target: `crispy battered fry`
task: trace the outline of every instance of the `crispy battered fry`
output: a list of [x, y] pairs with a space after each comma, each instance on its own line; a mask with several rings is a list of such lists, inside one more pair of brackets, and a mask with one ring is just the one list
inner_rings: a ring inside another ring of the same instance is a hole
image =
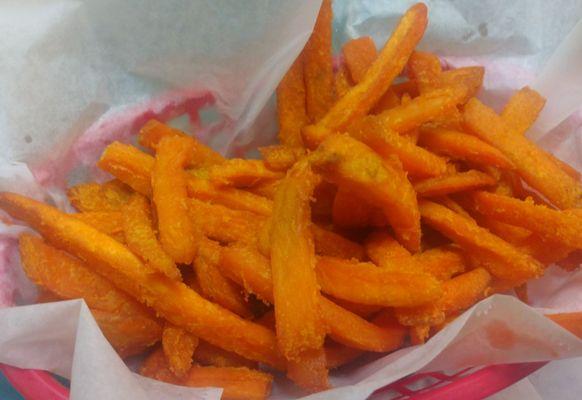
[[486, 192], [479, 191], [474, 193], [471, 197], [478, 212], [506, 223], [522, 227], [543, 237], [548, 240], [561, 243], [567, 246], [578, 249], [582, 248], [582, 218], [567, 211], [552, 210], [542, 205], [537, 205], [530, 202]]
[[122, 225], [126, 243], [130, 250], [155, 269], [172, 279], [181, 280], [181, 275], [179, 270], [171, 258], [163, 249], [157, 239], [153, 226], [150, 206], [148, 200], [142, 195], [136, 192], [123, 210], [122, 221]]
[[[437, 299], [441, 293], [440, 285], [438, 281], [428, 274], [420, 272], [396, 272], [380, 268], [370, 263], [361, 263], [351, 262], [343, 259], [328, 257], [321, 257], [317, 263], [316, 268], [318, 280], [322, 291], [335, 297], [363, 304], [380, 305], [388, 307], [411, 307], [427, 303]], [[352, 290], [355, 286], [359, 290]]]
[[477, 94], [482, 85], [485, 71], [483, 67], [479, 66], [472, 66], [470, 67], [463, 67], [447, 71], [441, 73], [432, 86], [432, 90], [459, 85], [463, 86], [467, 90], [459, 102], [463, 104]]
[[501, 279], [514, 281], [518, 285], [531, 278], [538, 277], [543, 273], [543, 266], [534, 259], [488, 231], [470, 220], [441, 205], [424, 200], [418, 203], [423, 221], [467, 250], [483, 258], [484, 264], [492, 275]]
[[[38, 231], [52, 243], [91, 264], [94, 271], [106, 277], [118, 287], [137, 299], [155, 309], [158, 314], [170, 322], [213, 344], [251, 359], [281, 368], [283, 361], [277, 349], [275, 335], [270, 331], [256, 324], [242, 319], [235, 314], [204, 299], [184, 284], [170, 279], [158, 273], [154, 273], [125, 247], [106, 235], [50, 206], [16, 194], [4, 192], [0, 194], [0, 207], [15, 218], [22, 220]], [[229, 331], [231, 335], [215, 335], [222, 331]]]
[[307, 114], [312, 121], [317, 121], [325, 115], [332, 105], [334, 101], [334, 83], [332, 59], [332, 23], [333, 17], [331, 0], [323, 0], [321, 6], [312, 34], [303, 51], [304, 65], [305, 94]]
[[428, 340], [431, 326], [429, 325], [418, 325], [410, 327], [410, 340], [412, 345], [417, 345], [424, 344]]
[[334, 87], [336, 95], [339, 98], [343, 97], [349, 90], [351, 88], [352, 84], [351, 80], [349, 76], [349, 72], [345, 64], [342, 63], [339, 67], [338, 71], [334, 74]]
[[199, 364], [218, 367], [239, 367], [256, 368], [258, 367], [257, 363], [246, 359], [236, 354], [212, 345], [200, 339], [193, 356], [194, 360]]
[[[395, 326], [391, 328], [381, 328], [348, 311], [324, 297], [320, 297], [319, 304], [322, 319], [331, 337], [339, 343], [362, 350], [382, 352], [391, 351], [401, 346], [406, 333], [402, 327]], [[223, 249], [220, 266], [221, 270], [225, 275], [245, 288], [249, 292], [253, 293], [266, 302], [272, 302], [273, 287], [270, 268], [268, 259], [255, 250], [247, 247], [233, 246]]]
[[364, 258], [364, 250], [361, 245], [346, 238], [336, 233], [314, 224], [313, 223], [312, 228], [316, 254], [321, 255], [338, 257], [350, 259], [356, 259], [360, 260]]
[[277, 89], [277, 107], [279, 126], [279, 132], [278, 136], [281, 143], [286, 146], [293, 147], [302, 147], [303, 143], [301, 136], [301, 130], [309, 121], [306, 110], [306, 90], [304, 80], [304, 55], [300, 54], [281, 81]]
[[368, 36], [350, 40], [343, 45], [342, 50], [344, 61], [350, 73], [352, 81], [357, 84], [362, 81], [366, 73], [377, 57], [377, 52], [375, 44], [372, 38]]
[[142, 152], [135, 147], [117, 142], [114, 142], [106, 148], [97, 164], [98, 167], [111, 174], [136, 191], [147, 196], [151, 196], [151, 189], [150, 176], [153, 169], [155, 161], [154, 157]]
[[401, 72], [414, 48], [423, 35], [427, 24], [427, 9], [424, 4], [418, 3], [409, 9], [401, 19], [390, 38], [372, 65], [366, 73], [362, 81], [353, 87], [340, 99], [333, 106], [317, 124], [308, 126], [303, 129], [304, 144], [313, 149], [331, 133], [347, 128], [352, 122], [366, 114], [377, 102], [391, 85], [394, 78]]
[[67, 190], [67, 195], [73, 207], [82, 212], [105, 211], [119, 211], [128, 200], [131, 194], [131, 189], [121, 182], [117, 180], [113, 180], [103, 184], [91, 183], [80, 184], [72, 187]]
[[75, 218], [116, 239], [117, 240], [123, 241], [123, 225], [122, 212], [118, 211], [94, 211], [90, 212], [86, 212], [70, 214]]
[[162, 346], [165, 357], [166, 356], [170, 370], [178, 377], [181, 378], [187, 374], [192, 365], [192, 358], [195, 350], [198, 344], [198, 338], [181, 329], [170, 324], [165, 324], [162, 336]]
[[193, 366], [184, 380], [184, 385], [191, 387], [223, 387], [222, 400], [265, 400], [270, 394], [273, 377], [267, 373], [249, 369], [244, 367], [207, 367]]
[[150, 149], [156, 150], [162, 139], [166, 137], [174, 137], [187, 138], [193, 149], [191, 157], [187, 162], [188, 167], [198, 167], [219, 164], [225, 161], [224, 157], [209, 147], [192, 137], [177, 129], [171, 127], [156, 120], [152, 119], [141, 128], [138, 140], [139, 144]]
[[555, 164], [545, 153], [522, 135], [517, 135], [512, 129], [508, 129], [501, 118], [491, 109], [476, 99], [472, 99], [466, 104], [464, 112], [464, 120], [470, 132], [501, 150], [514, 164], [519, 175], [533, 188], [538, 191], [560, 208], [574, 208], [581, 205], [582, 189], [579, 183], [559, 168]]
[[329, 369], [335, 369], [340, 367], [356, 359], [364, 354], [364, 352], [360, 350], [352, 348], [333, 342], [326, 343], [325, 350], [326, 364]]
[[372, 206], [363, 199], [355, 195], [352, 190], [338, 188], [332, 207], [332, 220], [335, 225], [340, 227], [359, 228], [370, 226], [383, 226], [387, 225], [386, 219], [381, 210]]
[[393, 228], [399, 241], [412, 251], [418, 250], [420, 243], [420, 223], [415, 192], [403, 172], [398, 170], [385, 162], [367, 146], [346, 135], [333, 135], [320, 145], [318, 149], [309, 156], [315, 170], [323, 175], [326, 179], [346, 188], [350, 188], [364, 196], [374, 205], [382, 209]]
[[496, 180], [488, 174], [475, 170], [470, 170], [465, 172], [461, 172], [423, 180], [415, 183], [414, 188], [417, 193], [420, 197], [431, 197], [440, 196], [477, 189], [484, 187], [496, 185]]
[[407, 65], [408, 67], [408, 75], [411, 81], [415, 81], [421, 93], [424, 93], [431, 90], [435, 85], [435, 81], [438, 79], [442, 72], [440, 61], [434, 54], [422, 52], [414, 51], [410, 57]]
[[187, 179], [186, 174], [183, 170], [185, 164], [191, 157], [193, 151], [189, 141], [179, 137], [167, 137], [162, 139], [158, 145], [154, 167], [151, 175], [152, 183], [153, 200], [158, 221], [158, 227], [160, 242], [163, 248], [176, 263], [187, 264], [191, 263], [196, 252], [196, 233], [193, 225], [188, 215], [187, 192], [186, 185]]
[[248, 318], [252, 316], [251, 311], [243, 296], [241, 289], [231, 281], [222, 276], [217, 266], [220, 261], [220, 256], [221, 249], [219, 244], [210, 240], [205, 239], [201, 243], [198, 254], [195, 259], [194, 264], [194, 268], [200, 288], [200, 293], [206, 298], [243, 317]]
[[418, 267], [411, 258], [411, 253], [401, 245], [385, 230], [376, 230], [367, 237], [365, 243], [365, 247], [366, 253], [370, 260], [380, 267], [405, 272], [420, 272]]
[[145, 359], [139, 369], [139, 374], [153, 379], [173, 384], [180, 384], [181, 380], [170, 370], [168, 362], [162, 348], [160, 347], [150, 353]]
[[294, 165], [301, 157], [305, 155], [305, 150], [301, 147], [292, 147], [284, 145], [270, 145], [272, 146], [260, 147], [259, 150], [264, 161], [265, 166], [271, 170], [280, 172], [282, 171], [286, 171]]
[[326, 356], [324, 348], [321, 347], [316, 349], [309, 349], [304, 351], [295, 359], [288, 360], [287, 367], [287, 376], [300, 387], [310, 392], [317, 392], [325, 390], [329, 388], [328, 373]]
[[272, 181], [281, 178], [282, 174], [273, 171], [266, 167], [262, 160], [236, 159], [227, 160], [218, 165], [211, 166], [208, 171], [210, 181], [219, 186], [250, 187], [262, 182]]
[[543, 108], [546, 100], [537, 92], [526, 86], [513, 94], [501, 113], [501, 117], [506, 125], [512, 129], [515, 135], [524, 135], [528, 129], [532, 126]]
[[463, 253], [458, 247], [451, 245], [445, 245], [438, 247], [432, 248], [416, 254], [413, 257], [417, 262], [421, 266], [422, 270], [430, 274], [440, 281], [445, 281], [460, 273], [464, 272], [466, 262], [464, 258]]
[[494, 147], [479, 139], [471, 135], [445, 128], [435, 128], [423, 127], [420, 131], [419, 144], [431, 151], [444, 156], [450, 157], [454, 159], [466, 161], [480, 165], [493, 166], [504, 169], [511, 168], [512, 164], [510, 160]]

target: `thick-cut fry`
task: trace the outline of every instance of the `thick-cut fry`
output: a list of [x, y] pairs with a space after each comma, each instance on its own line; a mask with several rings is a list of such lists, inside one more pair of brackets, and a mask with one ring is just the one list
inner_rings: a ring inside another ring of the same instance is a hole
[[122, 223], [125, 240], [128, 247], [145, 262], [153, 268], [164, 274], [170, 278], [180, 280], [181, 275], [179, 270], [171, 258], [163, 249], [158, 241], [154, 230], [149, 202], [143, 195], [135, 193], [132, 198], [123, 210]]
[[538, 191], [560, 208], [576, 208], [582, 204], [582, 188], [579, 183], [559, 168], [555, 164], [545, 153], [522, 135], [517, 135], [512, 129], [508, 129], [501, 118], [491, 109], [476, 99], [472, 99], [466, 104], [464, 112], [464, 120], [470, 132], [501, 150], [514, 164], [519, 175], [533, 188]]
[[346, 188], [350, 188], [364, 196], [372, 204], [382, 209], [395, 231], [397, 238], [410, 250], [414, 251], [418, 250], [420, 243], [420, 223], [415, 192], [403, 172], [398, 170], [385, 162], [367, 146], [346, 135], [333, 135], [320, 145], [318, 149], [309, 156], [315, 170], [323, 175], [326, 179]]
[[504, 222], [514, 225], [523, 227], [538, 234], [546, 239], [561, 243], [567, 246], [580, 249], [582, 248], [582, 217], [572, 214], [567, 211], [552, 210], [542, 205], [537, 205], [530, 202], [486, 192], [478, 191], [471, 196], [477, 211], [483, 214]]
[[[339, 343], [362, 350], [382, 352], [391, 351], [399, 347], [403, 341], [406, 331], [400, 327], [393, 327], [393, 329], [381, 328], [348, 311], [322, 296], [319, 301], [321, 316], [330, 336]], [[224, 274], [242, 286], [249, 292], [253, 293], [265, 301], [272, 302], [273, 287], [270, 268], [268, 259], [256, 251], [248, 248], [238, 246], [223, 249], [220, 267]]]
[[196, 252], [196, 233], [193, 225], [188, 215], [187, 192], [186, 186], [187, 178], [183, 169], [185, 164], [191, 157], [193, 151], [189, 141], [179, 137], [167, 137], [162, 139], [158, 145], [155, 162], [151, 177], [153, 198], [157, 217], [160, 242], [163, 248], [176, 263], [190, 264]]
[[482, 255], [484, 264], [492, 275], [501, 279], [514, 281], [518, 285], [531, 278], [539, 277], [543, 272], [543, 266], [534, 259], [488, 231], [469, 219], [441, 205], [424, 200], [418, 203], [423, 221], [455, 242], [465, 249], [478, 255]]
[[428, 91], [433, 88], [437, 79], [438, 79], [442, 72], [440, 61], [434, 54], [414, 51], [410, 57], [408, 64], [408, 75], [411, 80], [416, 82], [420, 92], [423, 93]]
[[381, 210], [372, 206], [364, 200], [355, 195], [352, 190], [338, 188], [332, 207], [332, 220], [335, 225], [340, 227], [355, 228], [359, 228], [369, 226], [383, 226], [387, 225], [386, 219]]
[[511, 161], [506, 157], [499, 150], [474, 136], [453, 130], [444, 128], [435, 128], [423, 127], [420, 131], [419, 144], [432, 152], [455, 159], [466, 161], [480, 165], [493, 166], [505, 169], [513, 167]]
[[332, 23], [333, 17], [331, 0], [323, 0], [321, 6], [312, 34], [303, 51], [304, 65], [305, 96], [307, 113], [310, 119], [315, 122], [324, 116], [333, 104], [334, 100], [334, 81], [332, 59]]
[[[183, 283], [171, 280], [159, 273], [155, 273], [124, 246], [106, 235], [50, 206], [16, 194], [4, 192], [0, 194], [0, 207], [15, 218], [22, 220], [41, 233], [50, 242], [89, 263], [96, 272], [112, 281], [115, 285], [140, 301], [147, 304], [168, 321], [213, 344], [251, 359], [263, 362], [280, 368], [284, 362], [277, 349], [275, 335], [270, 331], [254, 323], [244, 320], [231, 312], [204, 299]], [[216, 335], [216, 332], [226, 332], [230, 335]]]
[[60, 298], [65, 299], [83, 298], [92, 310], [95, 317], [108, 339], [121, 355], [126, 356], [140, 353], [147, 347], [152, 345], [160, 339], [162, 331], [161, 326], [150, 311], [130, 297], [113, 286], [109, 281], [93, 272], [86, 264], [53, 247], [48, 245], [41, 239], [31, 235], [25, 234], [20, 237], [20, 254], [23, 267], [28, 277], [37, 284], [49, 290]]
[[488, 174], [475, 170], [470, 170], [465, 172], [460, 172], [453, 174], [432, 178], [416, 182], [414, 188], [418, 195], [422, 197], [431, 197], [442, 196], [455, 193], [472, 190], [484, 187], [496, 185], [496, 180]]
[[401, 72], [414, 48], [423, 35], [427, 24], [427, 9], [424, 4], [420, 3], [410, 8], [402, 18], [384, 47], [366, 73], [362, 81], [353, 87], [340, 99], [333, 106], [317, 124], [308, 126], [303, 129], [303, 137], [305, 144], [309, 147], [314, 148], [333, 132], [347, 128], [349, 124], [366, 114], [376, 103], [391, 85], [394, 78]]
[[338, 70], [334, 76], [334, 87], [336, 95], [339, 98], [343, 97], [349, 90], [351, 88], [352, 84], [351, 80], [349, 76], [349, 72], [345, 64], [341, 64]]
[[136, 191], [147, 196], [151, 196], [151, 189], [150, 176], [153, 169], [155, 161], [154, 157], [142, 152], [135, 147], [117, 142], [114, 142], [106, 148], [97, 164], [98, 167], [111, 174]]
[[363, 351], [345, 346], [334, 342], [326, 343], [325, 350], [326, 364], [329, 369], [335, 369], [340, 367], [356, 359], [364, 354]]
[[[378, 268], [374, 265], [369, 263], [356, 263], [337, 258], [327, 257], [321, 257], [318, 262], [316, 268], [318, 280], [322, 291], [338, 298], [364, 304], [380, 305], [388, 307], [411, 307], [429, 302], [437, 299], [441, 294], [439, 281], [426, 273], [416, 272], [407, 273]], [[359, 290], [352, 290], [355, 286]]]
[[198, 364], [219, 367], [239, 367], [256, 368], [258, 367], [257, 363], [246, 359], [236, 354], [212, 345], [205, 341], [200, 340], [193, 356], [194, 359]]
[[350, 73], [350, 75], [354, 83], [358, 83], [362, 81], [366, 73], [377, 57], [377, 52], [375, 44], [372, 38], [368, 36], [350, 40], [343, 45], [342, 50], [344, 61]]
[[244, 367], [207, 367], [193, 366], [184, 379], [183, 384], [190, 387], [218, 387], [223, 388], [222, 400], [265, 400], [270, 394], [273, 377], [267, 373], [249, 369]]
[[328, 386], [323, 345], [325, 334], [318, 310], [319, 292], [314, 269], [315, 253], [311, 227], [310, 198], [319, 179], [311, 170], [308, 162], [300, 162], [293, 167], [279, 185], [275, 194], [273, 214], [271, 220], [270, 251], [277, 336], [279, 347], [289, 362], [288, 376], [301, 386], [315, 390], [324, 388]]
[[415, 254], [413, 257], [420, 266], [422, 270], [430, 274], [440, 281], [445, 281], [460, 273], [464, 272], [466, 263], [461, 249], [451, 245], [447, 245], [443, 246], [437, 247]]
[[301, 129], [309, 123], [306, 110], [306, 90], [304, 80], [304, 55], [300, 54], [281, 81], [277, 89], [277, 107], [279, 126], [279, 132], [278, 136], [281, 143], [286, 146], [295, 147], [302, 147], [303, 143], [301, 135]]
[[195, 350], [198, 344], [198, 338], [181, 329], [170, 324], [166, 324], [163, 331], [162, 338], [162, 347], [165, 355], [168, 361], [169, 368], [176, 376], [181, 378], [185, 376], [192, 366], [192, 358]]
[[150, 149], [156, 150], [162, 139], [166, 137], [176, 137], [187, 138], [193, 149], [192, 153], [187, 165], [190, 167], [198, 167], [219, 164], [225, 161], [224, 157], [206, 145], [192, 137], [177, 129], [171, 127], [156, 120], [151, 119], [141, 128], [138, 140], [139, 144]]
[[74, 186], [67, 190], [67, 195], [73, 207], [82, 212], [105, 211], [119, 211], [128, 200], [131, 194], [131, 189], [121, 182], [117, 180], [113, 180], [103, 184], [91, 183], [87, 183]]
[[216, 303], [233, 312], [246, 318], [252, 316], [250, 309], [243, 296], [241, 289], [228, 279], [222, 276], [217, 266], [220, 261], [221, 254], [221, 249], [219, 244], [210, 240], [203, 240], [200, 245], [198, 253], [193, 264], [202, 295], [208, 299]]
[[301, 147], [292, 147], [284, 145], [273, 145], [259, 148], [263, 160], [266, 167], [274, 171], [286, 171], [305, 154], [305, 150]]
[[501, 113], [501, 117], [505, 124], [513, 130], [514, 134], [520, 135], [524, 135], [528, 129], [532, 126], [545, 104], [545, 99], [537, 92], [526, 86], [513, 94]]
[[235, 242], [250, 243], [256, 243], [258, 231], [266, 219], [244, 211], [233, 210], [218, 204], [207, 203], [196, 199], [190, 199], [187, 201], [189, 214], [196, 229], [201, 231], [207, 238], [223, 243], [231, 243]]
[[208, 171], [210, 181], [219, 186], [250, 187], [262, 182], [275, 180], [281, 178], [282, 174], [273, 171], [265, 166], [265, 163], [261, 160], [239, 159], [227, 159], [219, 165], [211, 166]]
[[75, 218], [116, 239], [123, 238], [122, 231], [123, 233], [123, 214], [119, 211], [94, 211], [90, 212], [86, 212], [70, 214]]
[[313, 223], [312, 228], [316, 254], [326, 256], [331, 256], [352, 259], [356, 259], [360, 260], [364, 259], [364, 250], [360, 244], [352, 241], [336, 233], [314, 224]]

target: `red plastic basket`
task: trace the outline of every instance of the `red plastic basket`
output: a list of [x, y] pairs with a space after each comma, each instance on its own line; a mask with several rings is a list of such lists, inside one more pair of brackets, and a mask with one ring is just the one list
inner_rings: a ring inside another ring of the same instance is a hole
[[[415, 374], [404, 378], [376, 392], [376, 396], [383, 399], [398, 400], [408, 399], [413, 400], [479, 400], [498, 392], [524, 378], [544, 366], [547, 362], [534, 362], [532, 363], [510, 364], [495, 365], [479, 369], [471, 368], [458, 371], [453, 374], [437, 372]], [[0, 370], [25, 400], [67, 400], [70, 392], [48, 372], [36, 370], [27, 370], [0, 364]]]

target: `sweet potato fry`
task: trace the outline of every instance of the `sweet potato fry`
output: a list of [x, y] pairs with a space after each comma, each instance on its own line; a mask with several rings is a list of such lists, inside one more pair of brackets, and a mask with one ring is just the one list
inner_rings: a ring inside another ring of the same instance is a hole
[[501, 113], [501, 117], [506, 125], [512, 129], [515, 135], [524, 135], [528, 129], [532, 126], [543, 108], [546, 100], [537, 92], [526, 86], [513, 94]]
[[304, 142], [308, 147], [313, 148], [323, 141], [329, 134], [344, 129], [355, 120], [367, 114], [389, 87], [396, 76], [401, 72], [414, 48], [423, 35], [427, 24], [427, 9], [424, 4], [420, 3], [410, 8], [402, 18], [388, 41], [366, 73], [362, 81], [350, 89], [346, 95], [339, 99], [317, 124], [305, 127], [303, 131]]
[[348, 41], [343, 45], [342, 50], [344, 61], [350, 73], [352, 81], [357, 84], [362, 81], [366, 73], [377, 57], [377, 52], [375, 44], [372, 38], [368, 36], [364, 36]]
[[123, 225], [122, 212], [118, 211], [93, 211], [91, 212], [85, 212], [70, 214], [75, 218], [116, 239], [123, 241]]
[[410, 340], [412, 345], [417, 345], [424, 344], [428, 340], [430, 332], [430, 325], [417, 325], [411, 327], [409, 332]]
[[507, 128], [502, 119], [491, 109], [476, 99], [472, 99], [466, 104], [464, 112], [464, 121], [469, 130], [475, 135], [502, 151], [514, 164], [519, 175], [533, 188], [545, 196], [553, 203], [560, 208], [574, 208], [581, 205], [582, 189], [579, 183], [559, 168], [555, 164], [544, 152], [523, 136], [515, 134], [512, 130]]
[[221, 254], [221, 249], [219, 244], [210, 240], [205, 239], [201, 241], [199, 251], [193, 264], [200, 288], [200, 293], [208, 299], [241, 316], [247, 318], [253, 316], [250, 309], [242, 294], [242, 290], [231, 281], [221, 275], [217, 265], [220, 261]]
[[181, 275], [179, 270], [176, 265], [170, 257], [163, 249], [158, 241], [154, 230], [149, 202], [143, 195], [135, 193], [124, 209], [122, 214], [122, 225], [126, 243], [130, 250], [132, 251], [152, 267], [172, 279], [181, 280]]
[[305, 154], [305, 150], [301, 147], [292, 147], [284, 145], [270, 145], [272, 146], [260, 147], [259, 150], [264, 161], [265, 166], [273, 171], [286, 171]]
[[152, 119], [145, 124], [141, 129], [139, 135], [138, 142], [143, 146], [151, 149], [156, 150], [162, 139], [166, 137], [176, 137], [187, 138], [193, 149], [191, 157], [187, 162], [188, 167], [198, 167], [219, 164], [225, 161], [224, 157], [206, 145], [192, 137], [177, 129], [171, 127], [156, 120]]
[[415, 254], [413, 257], [420, 266], [422, 270], [430, 274], [440, 281], [445, 281], [460, 273], [464, 272], [466, 263], [462, 251], [457, 247], [450, 245], [445, 245], [443, 246], [437, 247]]
[[320, 255], [337, 257], [351, 259], [351, 258], [360, 260], [364, 258], [364, 250], [361, 245], [346, 238], [332, 231], [322, 228], [316, 224], [312, 224], [312, 229], [316, 254]]
[[[385, 269], [381, 269], [370, 263], [356, 263], [337, 258], [321, 257], [316, 266], [317, 276], [322, 291], [335, 297], [363, 304], [380, 305], [388, 307], [410, 307], [427, 303], [436, 299], [440, 296], [440, 285], [436, 279], [426, 273], [413, 273], [395, 272]], [[353, 290], [354, 286], [358, 287], [357, 291]]]
[[441, 205], [424, 200], [418, 203], [423, 221], [455, 242], [460, 246], [471, 252], [478, 254], [491, 261], [487, 265], [491, 274], [498, 278], [513, 281], [519, 284], [530, 278], [539, 277], [543, 272], [543, 266], [534, 259], [485, 229], [480, 227], [474, 222]]
[[335, 369], [340, 367], [356, 359], [364, 354], [363, 351], [345, 346], [334, 342], [326, 343], [325, 350], [326, 364], [329, 369]]
[[408, 249], [414, 251], [418, 250], [420, 243], [420, 226], [415, 192], [403, 172], [398, 170], [385, 162], [367, 146], [346, 135], [333, 135], [320, 145], [318, 149], [310, 154], [310, 160], [315, 170], [323, 175], [325, 179], [344, 187], [358, 192], [374, 205], [382, 209], [388, 220], [394, 229], [397, 237]]
[[176, 327], [170, 324], [165, 324], [162, 336], [162, 346], [164, 354], [168, 361], [169, 368], [177, 377], [181, 378], [185, 376], [192, 366], [192, 358], [195, 350], [198, 344], [198, 338], [190, 334], [181, 328]]
[[455, 200], [448, 196], [442, 196], [437, 199], [433, 199], [438, 203], [443, 205], [457, 213], [462, 215], [467, 218], [472, 220], [475, 221], [475, 218], [465, 210], [461, 204]]
[[334, 83], [332, 57], [332, 23], [333, 17], [331, 0], [323, 0], [321, 6], [312, 34], [303, 51], [304, 63], [304, 69], [305, 95], [307, 114], [312, 121], [317, 121], [324, 116], [333, 104], [334, 100]]
[[288, 376], [301, 386], [313, 390], [322, 389], [328, 386], [323, 347], [325, 332], [318, 310], [319, 291], [314, 270], [315, 256], [309, 202], [319, 178], [311, 171], [309, 164], [305, 161], [296, 164], [278, 186], [275, 196], [273, 213], [271, 220], [270, 250], [277, 337], [280, 349], [288, 361]]
[[373, 263], [380, 267], [394, 270], [395, 269], [403, 272], [407, 271], [416, 272], [420, 271], [411, 259], [411, 253], [407, 250], [399, 243], [385, 230], [376, 230], [366, 238], [365, 245], [366, 254]]
[[306, 90], [304, 80], [304, 55], [300, 54], [282, 79], [277, 89], [277, 109], [279, 125], [279, 131], [278, 138], [283, 145], [291, 147], [302, 147], [303, 143], [301, 135], [301, 129], [309, 123], [306, 108]]
[[582, 266], [582, 250], [576, 250], [568, 255], [568, 256], [562, 259], [557, 263], [559, 267], [567, 271], [574, 271]]
[[442, 72], [440, 61], [434, 54], [422, 52], [414, 51], [408, 61], [408, 75], [411, 81], [415, 81], [421, 93], [425, 93], [434, 87], [436, 79], [438, 79]]
[[521, 200], [482, 191], [476, 191], [471, 197], [477, 211], [485, 215], [507, 223], [525, 228], [549, 240], [561, 243], [567, 246], [578, 249], [582, 248], [582, 218], [567, 211], [552, 210], [542, 205], [536, 205], [531, 202]]
[[338, 69], [334, 76], [334, 87], [336, 95], [339, 98], [343, 97], [349, 90], [352, 86], [352, 82], [349, 76], [349, 72], [345, 64], [341, 64]]
[[84, 263], [53, 247], [48, 245], [41, 239], [31, 235], [25, 234], [20, 237], [19, 245], [22, 264], [26, 274], [32, 281], [63, 299], [70, 299], [83, 298], [90, 308], [108, 340], [123, 357], [139, 353], [156, 342], [161, 338], [162, 329], [160, 324], [148, 309], [127, 295], [116, 288], [108, 281], [95, 273]]
[[447, 71], [441, 73], [432, 86], [432, 90], [459, 85], [460, 85], [467, 89], [466, 93], [462, 98], [460, 102], [462, 104], [477, 94], [482, 85], [485, 71], [483, 67], [479, 66], [473, 66], [469, 67], [463, 67]]
[[396, 107], [401, 105], [401, 100], [399, 96], [395, 92], [392, 88], [388, 88], [384, 95], [380, 98], [372, 109], [370, 113], [373, 114], [380, 114], [385, 111]]
[[[3, 192], [0, 196], [0, 207], [13, 217], [22, 220], [38, 231], [55, 246], [65, 249], [91, 265], [93, 270], [108, 279], [131, 296], [155, 309], [158, 314], [173, 324], [213, 344], [251, 359], [281, 368], [284, 362], [277, 349], [275, 335], [270, 331], [258, 325], [243, 319], [223, 308], [205, 300], [183, 283], [171, 280], [163, 275], [154, 272], [125, 247], [106, 235], [62, 212], [55, 208], [13, 193]], [[215, 335], [220, 332], [229, 331], [230, 335]]]
[[176, 263], [190, 264], [196, 252], [196, 232], [188, 214], [187, 193], [186, 183], [187, 179], [186, 174], [183, 170], [185, 164], [191, 157], [193, 151], [188, 140], [178, 137], [168, 137], [162, 139], [158, 145], [154, 167], [151, 175], [153, 199], [157, 217], [160, 242], [163, 248]]
[[149, 196], [151, 195], [151, 186], [150, 179], [151, 173], [154, 167], [155, 159], [148, 154], [142, 152], [135, 147], [117, 142], [114, 142], [106, 148], [97, 164], [98, 167], [114, 176], [137, 192]]
[[358, 197], [351, 191], [347, 189], [339, 188], [337, 192], [332, 205], [332, 220], [335, 225], [340, 227], [355, 228], [360, 228], [370, 226], [383, 226], [387, 225], [386, 219], [381, 210], [372, 206], [363, 199]]
[[190, 217], [196, 229], [200, 230], [204, 235], [210, 239], [223, 243], [231, 243], [235, 242], [250, 243], [256, 243], [258, 231], [266, 219], [247, 212], [230, 209], [221, 205], [208, 203], [195, 199], [189, 199], [187, 202]]
[[478, 219], [478, 224], [486, 228], [504, 240], [518, 247], [526, 243], [532, 235], [531, 231], [519, 226], [508, 224], [486, 216], [480, 216]]
[[494, 147], [479, 139], [471, 135], [449, 129], [423, 127], [420, 131], [419, 144], [431, 151], [444, 156], [450, 157], [454, 159], [466, 161], [480, 165], [489, 165], [504, 169], [511, 168], [512, 164], [510, 160]]
[[139, 372], [140, 375], [168, 383], [179, 385], [182, 381], [170, 370], [168, 362], [161, 346], [150, 353], [144, 360], [140, 367]]
[[208, 171], [210, 181], [219, 186], [250, 187], [262, 182], [276, 180], [282, 177], [281, 173], [275, 172], [266, 167], [262, 160], [240, 159], [234, 158], [225, 161], [218, 165], [211, 166]]
[[475, 170], [471, 170], [463, 172], [431, 178], [416, 182], [414, 185], [414, 189], [420, 197], [430, 197], [441, 196], [496, 185], [496, 180], [488, 174]]
[[82, 184], [72, 187], [67, 190], [67, 195], [73, 207], [82, 212], [103, 211], [119, 211], [128, 200], [131, 195], [131, 190], [128, 186], [117, 180], [112, 180], [103, 184], [91, 183]]
[[196, 348], [193, 357], [196, 362], [202, 365], [221, 367], [239, 367], [256, 368], [258, 367], [257, 363], [246, 359], [234, 353], [226, 351], [218, 347], [212, 345], [200, 339], [197, 347]]
[[339, 306], [351, 312], [364, 318], [369, 318], [384, 308], [381, 306], [372, 305], [356, 303], [349, 301], [332, 297], [333, 296], [326, 295], [326, 298], [333, 302]]
[[[381, 328], [348, 311], [324, 297], [320, 297], [319, 304], [322, 319], [327, 328], [329, 335], [337, 342], [360, 350], [383, 352], [392, 351], [400, 346], [407, 332], [400, 327], [393, 327], [393, 329]], [[220, 267], [223, 274], [244, 287], [246, 291], [253, 293], [266, 302], [272, 302], [273, 287], [270, 268], [268, 259], [255, 250], [247, 247], [233, 246], [223, 249]]]
[[207, 367], [193, 366], [184, 379], [183, 384], [190, 387], [223, 387], [222, 400], [265, 400], [270, 394], [273, 377], [267, 373], [249, 369], [244, 367]]

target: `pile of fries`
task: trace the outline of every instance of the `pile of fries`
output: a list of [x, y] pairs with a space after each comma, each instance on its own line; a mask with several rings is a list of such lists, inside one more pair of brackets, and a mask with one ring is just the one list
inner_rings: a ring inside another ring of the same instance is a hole
[[[329, 389], [328, 372], [368, 353], [388, 353], [409, 344], [422, 344], [464, 310], [489, 295], [513, 289], [527, 303], [527, 281], [542, 276], [546, 267], [556, 262], [565, 269], [578, 268], [582, 256], [582, 189], [578, 172], [530, 142], [524, 135], [542, 109], [545, 99], [527, 87], [513, 94], [500, 115], [474, 97], [482, 85], [485, 70], [479, 66], [444, 70], [435, 54], [414, 51], [427, 26], [427, 7], [421, 3], [409, 8], [380, 52], [368, 36], [344, 44], [341, 65], [334, 72], [331, 45], [331, 1], [324, 0], [311, 39], [277, 88], [280, 144], [261, 148], [262, 160], [226, 159], [192, 137], [152, 119], [139, 131], [139, 147], [115, 142], [107, 147], [97, 165], [115, 178], [107, 183], [85, 183], [69, 188], [68, 197], [78, 213], [66, 214], [51, 206], [13, 193], [0, 193], [0, 207], [12, 217], [25, 222], [42, 236], [23, 234], [20, 239], [21, 262], [28, 276], [42, 289], [39, 301], [84, 298], [106, 337], [122, 357], [148, 353], [139, 372], [145, 376], [180, 385], [223, 387], [225, 399], [261, 399], [269, 396], [273, 370], [280, 371], [302, 388], [311, 392]], [[555, 317], [566, 326], [574, 324], [571, 319]]]

